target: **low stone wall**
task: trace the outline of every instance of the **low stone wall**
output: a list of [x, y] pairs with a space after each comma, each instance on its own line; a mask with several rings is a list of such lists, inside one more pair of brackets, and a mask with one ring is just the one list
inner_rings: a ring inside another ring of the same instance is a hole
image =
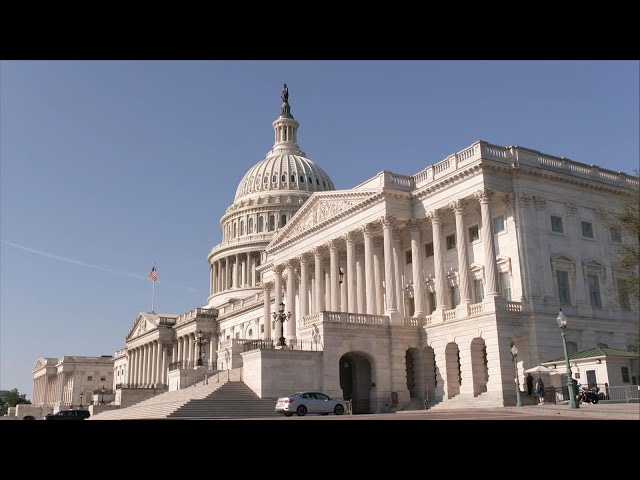
[[96, 405], [92, 404], [88, 408], [92, 417], [100, 413], [102, 413], [106, 411], [110, 411], [120, 409], [121, 407], [120, 405], [100, 404]]
[[[198, 367], [195, 369], [179, 369], [170, 371], [167, 378], [168, 386], [168, 390], [171, 391], [183, 389], [193, 385], [204, 380], [207, 373], [206, 367]], [[212, 372], [208, 372], [208, 376], [211, 376]]]
[[20, 404], [15, 407], [15, 417], [18, 419], [23, 419], [25, 416], [30, 415], [35, 417], [35, 419], [40, 419], [44, 416], [48, 414], [53, 413], [53, 408], [46, 406], [37, 406], [29, 404]]
[[124, 408], [148, 399], [165, 392], [167, 390], [165, 389], [148, 388], [150, 389], [119, 389], [116, 398], [120, 397], [120, 408]]

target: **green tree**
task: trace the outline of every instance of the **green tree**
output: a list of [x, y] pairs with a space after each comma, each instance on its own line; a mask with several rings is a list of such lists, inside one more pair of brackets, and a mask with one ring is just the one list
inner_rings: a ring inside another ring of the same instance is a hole
[[14, 407], [19, 404], [31, 404], [31, 401], [26, 399], [26, 394], [20, 394], [17, 388], [14, 388], [7, 393], [4, 398], [4, 404], [9, 407]]
[[[625, 282], [626, 292], [631, 302], [637, 305], [640, 297], [640, 280], [639, 276], [640, 266], [640, 188], [636, 188], [633, 193], [624, 200], [620, 211], [613, 216], [610, 226], [617, 229], [622, 233], [630, 237], [631, 242], [625, 242], [618, 250], [620, 257], [618, 264], [618, 268], [628, 271], [629, 275]], [[638, 176], [638, 170], [635, 175]]]

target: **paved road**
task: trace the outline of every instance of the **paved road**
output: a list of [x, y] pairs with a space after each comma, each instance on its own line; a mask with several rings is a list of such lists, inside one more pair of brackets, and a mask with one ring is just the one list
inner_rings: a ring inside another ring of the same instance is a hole
[[600, 404], [594, 405], [587, 405], [577, 409], [572, 409], [565, 405], [539, 405], [519, 407], [506, 407], [491, 409], [482, 409], [476, 408], [460, 410], [424, 410], [400, 412], [393, 414], [346, 415], [340, 416], [330, 415], [326, 416], [318, 415], [309, 415], [302, 417], [275, 417], [275, 419], [286, 421], [326, 420], [346, 421], [353, 420], [415, 420], [554, 420], [640, 420], [640, 404]]

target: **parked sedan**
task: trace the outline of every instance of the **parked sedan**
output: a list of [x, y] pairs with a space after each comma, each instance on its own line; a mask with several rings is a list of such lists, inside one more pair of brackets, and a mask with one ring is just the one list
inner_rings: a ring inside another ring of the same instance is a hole
[[278, 398], [275, 409], [277, 413], [283, 413], [286, 417], [291, 416], [295, 413], [299, 416], [303, 416], [309, 413], [326, 414], [333, 413], [337, 415], [341, 415], [345, 412], [347, 405], [345, 401], [341, 399], [333, 399], [325, 394], [318, 392], [299, 392], [290, 396]]

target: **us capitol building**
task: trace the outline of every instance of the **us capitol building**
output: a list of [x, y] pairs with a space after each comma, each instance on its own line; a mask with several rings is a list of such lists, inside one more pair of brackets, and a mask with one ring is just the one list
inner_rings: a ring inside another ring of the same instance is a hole
[[[248, 170], [240, 182], [233, 201], [220, 220], [223, 240], [209, 251], [210, 287], [206, 305], [181, 314], [140, 313], [126, 335], [126, 346], [113, 357], [113, 404], [121, 407], [163, 392], [183, 389], [227, 370], [227, 379], [240, 380], [261, 398], [273, 398], [310, 388], [352, 401], [354, 413], [377, 412], [447, 402], [492, 406], [515, 405], [513, 345], [517, 346], [518, 381], [524, 386], [523, 370], [564, 354], [556, 318], [560, 307], [569, 320], [566, 336], [569, 353], [599, 345], [626, 350], [637, 342], [638, 313], [621, 288], [628, 272], [617, 268], [619, 246], [636, 240], [607, 225], [613, 211], [638, 185], [638, 178], [521, 147], [503, 147], [479, 141], [412, 175], [383, 171], [352, 188], [338, 191], [327, 173], [303, 152], [298, 143], [298, 122], [292, 114], [285, 85], [280, 115], [273, 123], [275, 142], [264, 158]], [[56, 377], [50, 382], [55, 391]]]

